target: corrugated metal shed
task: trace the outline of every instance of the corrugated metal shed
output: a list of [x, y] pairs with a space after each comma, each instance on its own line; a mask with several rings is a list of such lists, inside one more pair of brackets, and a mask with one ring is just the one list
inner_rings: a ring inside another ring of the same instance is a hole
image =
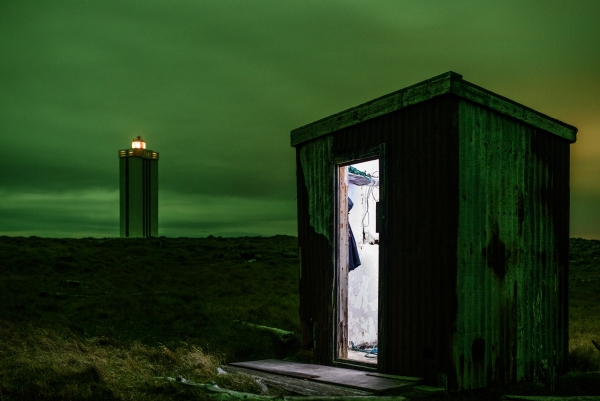
[[341, 299], [340, 271], [336, 260], [339, 248], [337, 206], [336, 167], [353, 161], [374, 158], [380, 159], [382, 197], [379, 210], [379, 350], [377, 370], [382, 373], [423, 377], [433, 385], [446, 376], [450, 389], [461, 390], [513, 382], [566, 371], [568, 356], [568, 315], [567, 294], [569, 207], [569, 145], [575, 141], [577, 129], [463, 80], [461, 75], [449, 72], [297, 129], [290, 134], [297, 153], [298, 221], [300, 256], [300, 313], [304, 354], [312, 354], [313, 362], [330, 365], [340, 362]]

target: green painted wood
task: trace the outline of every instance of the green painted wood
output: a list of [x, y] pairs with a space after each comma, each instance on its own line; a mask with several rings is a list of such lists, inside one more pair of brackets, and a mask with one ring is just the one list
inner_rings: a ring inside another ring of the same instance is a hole
[[491, 109], [495, 111], [549, 132], [566, 139], [571, 142], [575, 142], [576, 138], [577, 128], [529, 108], [509, 99], [468, 82], [464, 81], [452, 81], [450, 92], [462, 98]]
[[458, 308], [453, 356], [459, 388], [466, 389], [533, 379], [544, 376], [551, 370], [564, 371], [566, 365], [567, 307], [559, 293], [568, 262], [560, 252], [562, 244], [568, 241], [568, 203], [568, 145], [555, 136], [471, 102], [461, 101], [459, 106], [460, 154], [458, 266], [457, 288]]

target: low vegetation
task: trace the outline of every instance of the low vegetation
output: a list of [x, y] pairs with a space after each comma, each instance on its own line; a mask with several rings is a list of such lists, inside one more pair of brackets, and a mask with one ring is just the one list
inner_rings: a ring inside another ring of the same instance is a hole
[[295, 353], [297, 344], [291, 342], [283, 343], [275, 336], [235, 322], [241, 320], [299, 333], [297, 277], [298, 267], [297, 238], [277, 236], [268, 238], [227, 238], [211, 237], [204, 239], [173, 238], [133, 239], [56, 239], [0, 237], [0, 400], [70, 400], [115, 399], [122, 400], [198, 399], [193, 388], [168, 380], [179, 376], [194, 382], [214, 381], [232, 389], [260, 391], [258, 384], [243, 375], [217, 375], [217, 367], [226, 361], [286, 357]]
[[592, 340], [600, 344], [600, 242], [596, 240], [570, 239], [569, 305], [570, 353], [570, 370], [583, 372], [600, 371], [600, 350], [593, 346]]
[[[293, 342], [282, 343], [278, 337], [234, 321], [240, 320], [299, 333], [298, 304], [298, 269], [297, 238], [276, 236], [267, 238], [249, 238], [55, 239], [0, 237], [0, 400], [195, 400], [207, 398], [206, 394], [195, 387], [182, 385], [177, 378], [199, 383], [215, 382], [221, 387], [260, 394], [261, 385], [244, 374], [218, 374], [218, 367], [228, 362], [239, 360], [294, 357], [298, 345]], [[600, 370], [600, 352], [593, 347], [591, 340], [600, 341], [600, 241], [571, 239], [570, 293], [571, 367], [577, 375]], [[582, 387], [582, 379], [578, 379], [573, 388]]]

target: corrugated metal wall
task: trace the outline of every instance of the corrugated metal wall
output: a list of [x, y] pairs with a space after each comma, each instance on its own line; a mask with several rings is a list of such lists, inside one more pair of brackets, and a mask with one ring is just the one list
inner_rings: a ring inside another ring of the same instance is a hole
[[554, 367], [561, 371], [565, 368], [567, 337], [566, 273], [568, 266], [568, 191], [569, 143], [565, 140], [469, 102], [460, 101], [460, 204], [458, 250], [458, 278], [457, 282], [458, 310], [454, 340], [454, 356], [457, 384], [460, 389], [475, 388], [536, 377]]

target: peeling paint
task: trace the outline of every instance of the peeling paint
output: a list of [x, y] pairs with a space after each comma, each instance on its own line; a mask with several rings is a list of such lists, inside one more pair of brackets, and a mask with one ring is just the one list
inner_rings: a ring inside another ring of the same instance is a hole
[[332, 227], [333, 183], [332, 142], [333, 138], [330, 135], [304, 144], [300, 151], [300, 157], [302, 168], [304, 172], [305, 183], [308, 193], [310, 224], [316, 232], [325, 236], [329, 242], [332, 238]]

